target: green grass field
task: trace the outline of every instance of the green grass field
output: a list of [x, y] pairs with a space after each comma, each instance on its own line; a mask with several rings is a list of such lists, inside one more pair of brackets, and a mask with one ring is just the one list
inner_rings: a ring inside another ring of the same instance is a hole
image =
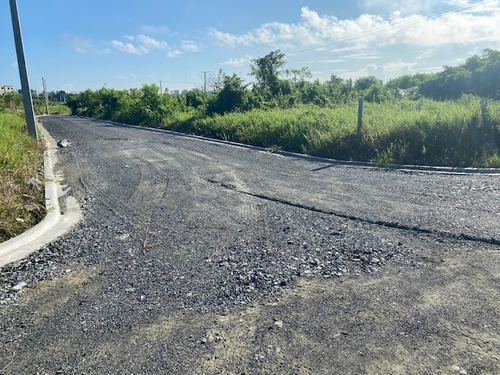
[[256, 110], [210, 117], [182, 116], [169, 118], [164, 121], [164, 127], [171, 129], [271, 148], [279, 149], [344, 160], [372, 161], [384, 166], [394, 163], [462, 167], [500, 167], [500, 156], [498, 147], [500, 130], [500, 102], [489, 102], [488, 116], [483, 116], [478, 98], [465, 97], [458, 102], [439, 102], [426, 99], [386, 102], [380, 104], [366, 103], [361, 134], [357, 130], [357, 102], [332, 108], [326, 108], [310, 105], [289, 109]]
[[27, 134], [25, 119], [18, 114], [2, 112], [0, 116], [0, 243], [30, 228], [41, 220], [45, 212], [43, 191], [32, 187], [28, 182], [33, 178], [40, 178], [39, 173], [42, 163], [42, 156], [40, 148], [36, 141]]
[[[64, 114], [70, 114], [70, 109], [64, 103], [50, 102], [49, 103], [49, 112], [51, 115]], [[42, 115], [46, 114], [46, 106], [45, 102], [40, 100], [36, 100], [34, 103], [34, 108], [36, 115]]]
[[209, 96], [204, 104], [189, 107], [187, 99], [158, 93], [159, 87], [146, 85], [140, 90], [119, 91], [104, 89], [97, 91], [88, 90], [73, 97], [68, 104], [74, 114], [139, 125], [158, 127], [265, 147], [343, 160], [364, 161], [373, 161], [382, 166], [393, 164], [408, 164], [459, 167], [500, 167], [500, 101], [490, 100], [485, 108], [480, 97], [466, 95], [457, 100], [443, 101], [390, 97], [379, 103], [365, 102], [362, 130], [358, 131], [358, 100], [345, 100], [345, 104], [298, 104], [269, 102], [265, 105], [235, 107], [223, 114], [208, 110], [220, 94]]

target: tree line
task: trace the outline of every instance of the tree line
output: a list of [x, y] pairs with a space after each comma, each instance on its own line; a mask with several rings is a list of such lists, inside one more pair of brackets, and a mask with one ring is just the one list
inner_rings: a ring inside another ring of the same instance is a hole
[[230, 75], [221, 71], [212, 91], [207, 93], [200, 89], [194, 89], [181, 96], [166, 92], [160, 93], [158, 85], [144, 85], [141, 89], [117, 90], [103, 88], [96, 91], [90, 90], [68, 97], [67, 103], [74, 114], [103, 118], [146, 125], [161, 124], [165, 117], [175, 113], [196, 110], [200, 116], [209, 116], [234, 112], [243, 112], [255, 109], [292, 108], [300, 105], [309, 104], [330, 108], [356, 100], [360, 96], [364, 96], [367, 101], [377, 103], [404, 98], [412, 99], [429, 98], [436, 100], [451, 100], [460, 98], [463, 94], [469, 94], [496, 99], [500, 99], [500, 51], [486, 49], [481, 56], [476, 55], [468, 58], [464, 64], [455, 67], [447, 66], [439, 73], [405, 75], [384, 83], [374, 76], [363, 77], [355, 80], [341, 78], [333, 74], [326, 82], [310, 81], [312, 74], [306, 66], [300, 69], [285, 69], [286, 61], [285, 54], [278, 50], [253, 60], [251, 67], [252, 83], [245, 83], [241, 77], [235, 74]]

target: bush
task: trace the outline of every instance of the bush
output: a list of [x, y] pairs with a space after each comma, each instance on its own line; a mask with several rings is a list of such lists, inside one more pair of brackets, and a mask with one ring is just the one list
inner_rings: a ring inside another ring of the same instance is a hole
[[[268, 102], [258, 102], [259, 107], [243, 112], [244, 109], [256, 104], [253, 97], [247, 94], [240, 78], [234, 76], [224, 76], [220, 91], [210, 98], [207, 105], [195, 101], [195, 92], [192, 99], [198, 106], [186, 106], [185, 102], [172, 95], [160, 94], [157, 85], [146, 85], [140, 90], [119, 91], [103, 89], [96, 92], [88, 91], [75, 96], [67, 103], [74, 114], [107, 119], [131, 124], [158, 127], [261, 146], [344, 160], [375, 161], [384, 164], [392, 163], [405, 164], [426, 164], [446, 166], [499, 166], [500, 120], [500, 102], [491, 101], [486, 112], [481, 110], [480, 99], [472, 96], [465, 96], [456, 101], [439, 102], [428, 99], [410, 100], [387, 100], [381, 103], [366, 101], [361, 134], [357, 132], [357, 103], [351, 102], [336, 105], [332, 103], [327, 107], [311, 104], [305, 105], [280, 103], [287, 97], [278, 97]], [[380, 87], [376, 84], [369, 86], [368, 90]]]
[[45, 213], [43, 193], [29, 185], [29, 180], [34, 177], [38, 177], [38, 172], [42, 162], [41, 153], [36, 142], [27, 132], [25, 119], [21, 116], [11, 113], [0, 113], [0, 242], [4, 241], [23, 232], [40, 221]]

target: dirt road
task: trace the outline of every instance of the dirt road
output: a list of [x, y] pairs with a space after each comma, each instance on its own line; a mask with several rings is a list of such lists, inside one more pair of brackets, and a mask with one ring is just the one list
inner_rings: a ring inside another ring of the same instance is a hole
[[43, 123], [55, 139], [70, 138], [72, 146], [61, 151], [59, 168], [74, 195], [81, 203], [86, 218], [72, 233], [22, 261], [0, 270], [0, 374], [166, 374], [500, 374], [500, 175], [446, 174], [364, 168], [281, 155], [150, 130], [119, 126], [75, 117], [48, 117]]

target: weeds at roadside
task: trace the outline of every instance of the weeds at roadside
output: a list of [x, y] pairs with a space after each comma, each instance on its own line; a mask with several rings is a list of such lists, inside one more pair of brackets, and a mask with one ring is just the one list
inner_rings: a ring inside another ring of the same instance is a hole
[[365, 102], [362, 129], [358, 132], [357, 119], [358, 110], [356, 102], [351, 101], [325, 106], [314, 104], [300, 104], [281, 107], [264, 106], [246, 110], [237, 110], [221, 114], [215, 113], [209, 114], [203, 106], [195, 108], [185, 104], [182, 99], [169, 95], [160, 95], [156, 87], [146, 85], [140, 90], [119, 91], [104, 89], [94, 92], [88, 90], [72, 99], [69, 104], [74, 114], [145, 126], [158, 127], [181, 132], [253, 145], [266, 148], [278, 147], [282, 150], [342, 160], [359, 161], [373, 161], [383, 164], [392, 163], [458, 167], [500, 167], [500, 100], [491, 100], [486, 104], [481, 104], [481, 98], [466, 94], [460, 99], [446, 102], [427, 99], [389, 99], [380, 103]]
[[27, 134], [26, 125], [22, 116], [12, 113], [0, 113], [0, 243], [21, 233], [37, 224], [45, 215], [43, 184], [41, 182], [42, 151], [36, 141]]

